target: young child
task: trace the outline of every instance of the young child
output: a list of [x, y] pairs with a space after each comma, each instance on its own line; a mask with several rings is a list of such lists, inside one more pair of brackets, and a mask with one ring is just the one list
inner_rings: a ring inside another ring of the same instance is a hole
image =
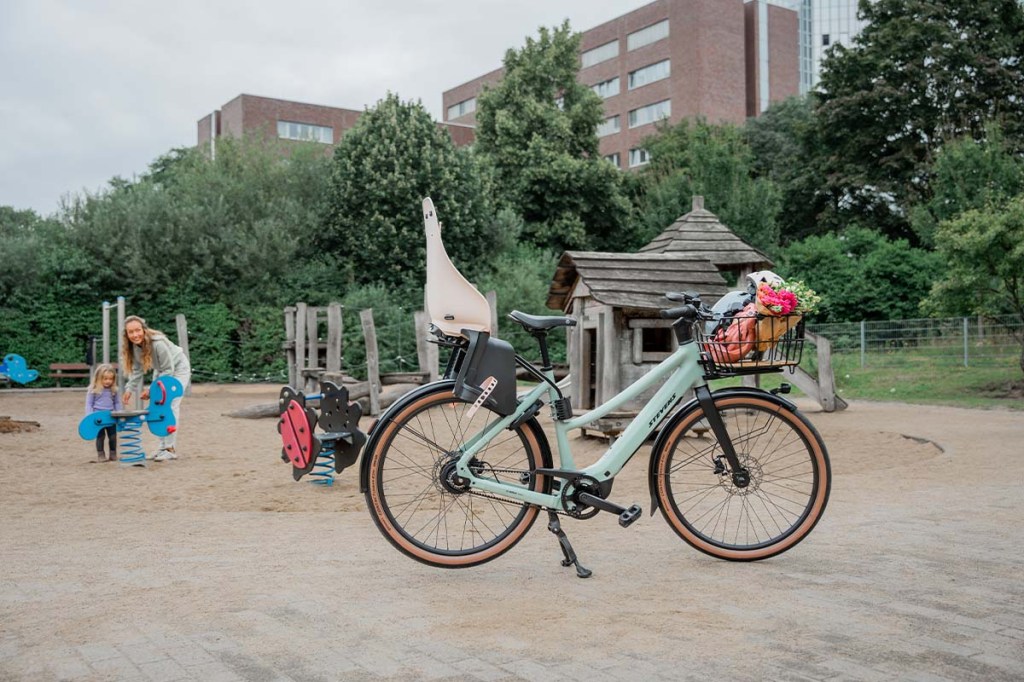
[[[87, 393], [85, 413], [88, 415], [98, 411], [109, 410], [117, 411], [124, 409], [121, 400], [117, 392], [116, 379], [116, 372], [111, 364], [101, 364], [96, 369]], [[116, 446], [116, 429], [114, 425], [102, 428], [96, 438], [97, 461], [117, 461]], [[104, 452], [104, 436], [108, 440], [109, 458]]]

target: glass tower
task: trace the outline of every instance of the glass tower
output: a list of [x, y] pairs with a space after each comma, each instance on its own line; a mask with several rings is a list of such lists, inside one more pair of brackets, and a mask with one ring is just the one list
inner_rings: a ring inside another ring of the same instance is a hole
[[800, 86], [802, 94], [817, 85], [822, 61], [828, 48], [838, 43], [848, 46], [856, 35], [862, 30], [866, 22], [857, 18], [858, 0], [801, 0], [799, 11], [800, 45]]

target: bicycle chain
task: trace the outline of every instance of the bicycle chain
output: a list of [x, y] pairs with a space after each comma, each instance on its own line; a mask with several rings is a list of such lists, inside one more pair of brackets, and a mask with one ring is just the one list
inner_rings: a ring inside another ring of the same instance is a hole
[[[508, 503], [508, 502], [513, 501], [508, 498], [471, 489], [466, 491], [469, 494], [476, 496]], [[571, 518], [575, 518], [573, 514], [564, 510], [558, 510], [531, 503], [521, 503], [526, 506], [530, 506], [553, 513], [566, 516]], [[520, 474], [529, 473], [524, 470], [504, 469], [489, 467], [486, 470], [493, 473]]]

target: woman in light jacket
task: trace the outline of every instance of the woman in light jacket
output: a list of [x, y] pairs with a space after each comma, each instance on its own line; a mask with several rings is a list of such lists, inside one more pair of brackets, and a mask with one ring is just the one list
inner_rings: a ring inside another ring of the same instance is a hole
[[[180, 382], [184, 393], [190, 383], [191, 369], [189, 361], [183, 349], [171, 342], [162, 332], [149, 328], [143, 318], [133, 315], [125, 318], [122, 366], [129, 373], [123, 396], [125, 408], [130, 410], [132, 396], [142, 388], [141, 397], [144, 401], [149, 398], [149, 389], [143, 386], [144, 373], [153, 370], [153, 381], [162, 376], [171, 375]], [[155, 462], [177, 459], [175, 447], [177, 430], [161, 439], [159, 451], [154, 458]], [[176, 425], [180, 425], [180, 403], [183, 397], [173, 398], [171, 406]]]

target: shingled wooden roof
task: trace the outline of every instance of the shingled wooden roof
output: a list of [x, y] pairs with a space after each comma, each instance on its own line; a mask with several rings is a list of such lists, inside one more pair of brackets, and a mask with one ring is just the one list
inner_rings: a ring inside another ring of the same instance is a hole
[[679, 218], [651, 242], [640, 249], [640, 253], [680, 253], [709, 260], [720, 270], [733, 270], [748, 266], [752, 270], [769, 269], [774, 265], [768, 256], [739, 238], [712, 213], [703, 208], [703, 197], [694, 195], [692, 211]]
[[567, 251], [561, 257], [549, 289], [547, 307], [567, 311], [570, 294], [580, 279], [587, 286], [590, 295], [599, 302], [612, 306], [645, 310], [659, 310], [675, 305], [663, 297], [666, 292], [697, 291], [705, 303], [712, 304], [729, 290], [726, 283], [713, 264], [706, 259], [680, 254], [661, 254], [655, 253], [631, 254]]

